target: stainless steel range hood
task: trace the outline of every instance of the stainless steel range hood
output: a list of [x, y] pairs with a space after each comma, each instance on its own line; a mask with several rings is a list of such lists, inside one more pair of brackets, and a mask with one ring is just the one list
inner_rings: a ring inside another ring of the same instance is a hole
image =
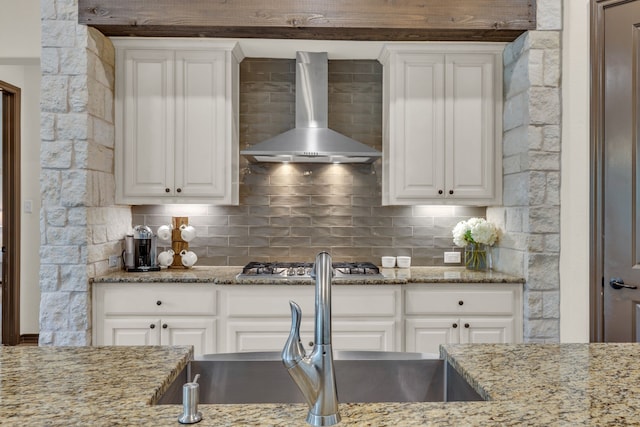
[[326, 52], [296, 52], [296, 128], [259, 143], [240, 153], [253, 162], [288, 162], [311, 163], [371, 163], [381, 157], [381, 152], [328, 128], [328, 57]]

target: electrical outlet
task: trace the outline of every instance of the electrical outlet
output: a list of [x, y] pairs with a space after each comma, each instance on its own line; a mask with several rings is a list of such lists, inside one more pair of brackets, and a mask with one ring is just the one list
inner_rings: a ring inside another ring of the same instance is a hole
[[110, 255], [109, 258], [108, 263], [109, 261], [109, 266], [110, 268], [114, 267], [118, 267], [120, 256], [116, 255]]
[[454, 251], [452, 252], [444, 252], [444, 263], [460, 263], [461, 261], [461, 253], [459, 252]]

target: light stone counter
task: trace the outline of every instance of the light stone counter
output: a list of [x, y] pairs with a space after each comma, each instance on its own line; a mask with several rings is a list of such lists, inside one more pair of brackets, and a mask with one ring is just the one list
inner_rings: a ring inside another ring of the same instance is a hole
[[[230, 285], [273, 284], [289, 285], [310, 284], [315, 283], [310, 279], [297, 279], [275, 280], [267, 278], [237, 279], [236, 277], [242, 270], [241, 266], [221, 267], [196, 266], [188, 269], [164, 269], [158, 272], [134, 273], [119, 271], [95, 278], [93, 283], [206, 283]], [[523, 278], [492, 271], [486, 272], [478, 272], [470, 271], [462, 267], [413, 267], [409, 269], [380, 269], [385, 279], [348, 279], [344, 278], [334, 279], [333, 283], [337, 285], [342, 284], [356, 285], [361, 284], [384, 284], [388, 285], [414, 283], [525, 283]]]
[[[460, 345], [443, 347], [443, 353], [489, 402], [340, 404], [341, 426], [440, 426], [531, 425], [535, 426], [636, 425], [640, 424], [640, 369], [637, 364], [640, 354], [640, 344], [521, 344], [517, 345]], [[0, 347], [0, 425], [102, 426], [131, 425], [178, 426], [177, 418], [182, 409], [180, 405], [150, 406], [190, 357], [190, 347]], [[306, 405], [269, 404], [227, 405], [204, 404], [199, 406], [204, 418], [197, 426], [305, 426]]]

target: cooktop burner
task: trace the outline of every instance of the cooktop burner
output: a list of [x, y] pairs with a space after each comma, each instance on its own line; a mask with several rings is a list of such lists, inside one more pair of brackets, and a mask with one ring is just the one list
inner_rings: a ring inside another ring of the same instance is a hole
[[[313, 267], [313, 263], [301, 262], [249, 262], [243, 269], [241, 273], [236, 276], [240, 279], [253, 278], [271, 278], [278, 279], [311, 278], [311, 271]], [[382, 278], [378, 267], [369, 262], [337, 262], [332, 264], [335, 278], [356, 278], [360, 277], [377, 278]]]

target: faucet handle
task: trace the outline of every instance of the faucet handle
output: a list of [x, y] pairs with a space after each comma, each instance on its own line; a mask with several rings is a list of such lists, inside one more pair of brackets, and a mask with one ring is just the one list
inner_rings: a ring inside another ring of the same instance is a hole
[[305, 355], [306, 353], [300, 339], [300, 327], [302, 314], [301, 309], [298, 304], [293, 301], [289, 301], [292, 319], [291, 324], [291, 328], [289, 336], [282, 352], [282, 358], [284, 365], [288, 368], [295, 366]]

